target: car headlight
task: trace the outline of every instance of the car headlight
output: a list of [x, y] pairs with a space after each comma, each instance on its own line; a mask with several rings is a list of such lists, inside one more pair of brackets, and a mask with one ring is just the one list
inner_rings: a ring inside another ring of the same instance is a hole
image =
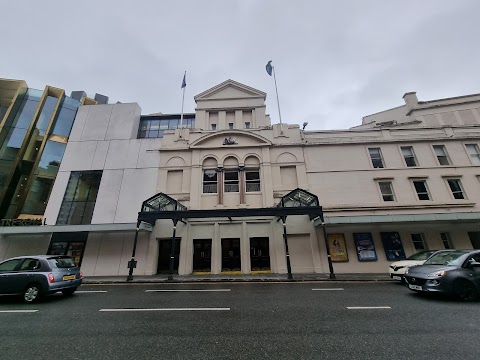
[[413, 265], [409, 265], [411, 266], [406, 266], [405, 269], [405, 274], [408, 274], [410, 269], [415, 266]]
[[445, 275], [446, 271], [442, 270], [441, 271], [437, 271], [429, 274], [426, 276], [430, 278], [433, 277], [440, 277]]

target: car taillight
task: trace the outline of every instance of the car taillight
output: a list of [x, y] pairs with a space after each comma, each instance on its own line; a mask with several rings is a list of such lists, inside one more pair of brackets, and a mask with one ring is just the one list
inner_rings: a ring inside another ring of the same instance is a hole
[[48, 274], [48, 279], [50, 283], [53, 283], [55, 281], [54, 278], [53, 274], [51, 273]]
[[83, 279], [83, 275], [80, 271], [80, 277], [78, 278]]

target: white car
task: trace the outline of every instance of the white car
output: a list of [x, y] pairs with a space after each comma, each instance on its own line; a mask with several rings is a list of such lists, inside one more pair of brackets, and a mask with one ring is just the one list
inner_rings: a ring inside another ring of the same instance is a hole
[[414, 254], [409, 257], [405, 260], [397, 261], [390, 264], [389, 269], [390, 277], [394, 280], [404, 281], [404, 275], [407, 268], [413, 266], [421, 265], [429, 258], [434, 254], [442, 250], [425, 250]]

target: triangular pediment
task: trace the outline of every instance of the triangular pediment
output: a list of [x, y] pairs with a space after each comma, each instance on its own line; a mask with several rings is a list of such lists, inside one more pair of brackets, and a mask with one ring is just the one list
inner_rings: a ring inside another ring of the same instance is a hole
[[262, 136], [250, 132], [238, 130], [225, 130], [206, 135], [194, 141], [190, 146], [190, 148], [218, 148], [241, 147], [250, 147], [267, 146], [272, 145], [270, 141]]
[[243, 84], [237, 82], [232, 80], [228, 80], [207, 90], [195, 96], [194, 98], [196, 101], [201, 100], [214, 100], [250, 98], [266, 98], [266, 93], [260, 91]]

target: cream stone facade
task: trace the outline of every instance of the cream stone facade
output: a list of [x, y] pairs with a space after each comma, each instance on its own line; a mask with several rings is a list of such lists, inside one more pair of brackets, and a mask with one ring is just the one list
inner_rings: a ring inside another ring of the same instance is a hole
[[[163, 131], [163, 138], [141, 138], [139, 129], [149, 121], [149, 116], [142, 116], [138, 104], [80, 106], [45, 214], [47, 225], [32, 229], [11, 228], [0, 250], [0, 259], [13, 255], [48, 251], [52, 234], [87, 233], [81, 268], [86, 276], [127, 275], [134, 242], [137, 216], [145, 200], [159, 193], [166, 194], [191, 210], [204, 210], [241, 209], [272, 208], [291, 190], [301, 189], [317, 196], [325, 216], [326, 241], [320, 219], [303, 215], [287, 216], [286, 226], [292, 273], [329, 273], [327, 242], [332, 256], [334, 271], [340, 273], [387, 272], [390, 262], [423, 249], [464, 248], [480, 248], [480, 94], [419, 103], [414, 93], [404, 94], [405, 105], [364, 117], [361, 125], [350, 129], [325, 131], [305, 131], [295, 124], [272, 124], [265, 108], [265, 93], [234, 81], [228, 80], [196, 96], [194, 126]], [[176, 225], [175, 235], [178, 240], [174, 271], [179, 274], [272, 272], [287, 273], [287, 264], [282, 222], [276, 217], [218, 217], [184, 219]], [[173, 222], [163, 218], [151, 228], [142, 224], [136, 247], [134, 275], [151, 275], [168, 271]], [[81, 225], [59, 224], [73, 174], [92, 171], [101, 176], [90, 223]]]

